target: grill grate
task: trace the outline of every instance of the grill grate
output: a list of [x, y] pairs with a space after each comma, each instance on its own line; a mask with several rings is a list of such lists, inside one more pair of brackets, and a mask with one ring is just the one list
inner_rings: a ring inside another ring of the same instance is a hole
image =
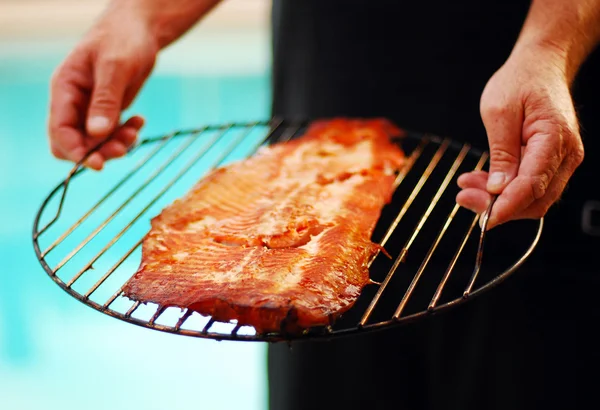
[[[260, 146], [291, 139], [301, 134], [309, 122], [294, 122], [275, 119], [271, 121], [210, 126], [143, 140], [133, 148], [125, 158], [112, 163], [103, 173], [92, 173], [77, 164], [65, 179], [45, 199], [34, 221], [33, 241], [36, 254], [46, 272], [67, 293], [94, 309], [127, 322], [165, 332], [219, 340], [276, 341], [289, 340], [287, 336], [279, 334], [256, 334], [251, 327], [220, 323], [191, 311], [133, 302], [122, 296], [122, 287], [139, 265], [141, 243], [149, 227], [149, 219], [173, 200], [181, 196], [208, 171], [254, 153]], [[514, 258], [506, 249], [488, 253], [498, 256], [497, 266], [510, 257], [515, 263], [494, 273], [490, 266], [481, 276], [483, 239], [503, 227], [487, 233], [482, 229], [478, 237], [473, 234], [480, 218], [461, 208], [454, 202], [456, 177], [465, 171], [485, 168], [489, 155], [465, 144], [434, 136], [410, 133], [398, 142], [409, 157], [396, 178], [393, 201], [384, 209], [372, 239], [385, 247], [392, 259], [377, 253], [370, 262], [371, 281], [353, 308], [329, 326], [309, 330], [296, 339], [327, 339], [381, 329], [410, 322], [455, 306], [494, 287], [521, 266], [536, 246], [543, 228], [543, 219], [531, 223], [531, 236], [514, 251]], [[484, 227], [487, 223], [491, 204], [482, 221]], [[99, 192], [106, 186], [112, 186], [103, 194]], [[104, 140], [87, 155], [100, 148]], [[83, 208], [88, 210], [75, 220]]]

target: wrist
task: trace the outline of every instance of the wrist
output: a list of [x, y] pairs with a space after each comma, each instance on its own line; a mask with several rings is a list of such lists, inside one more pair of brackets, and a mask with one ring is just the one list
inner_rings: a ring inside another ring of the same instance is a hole
[[569, 84], [573, 82], [580, 67], [600, 41], [600, 1], [574, 0], [533, 0], [530, 10], [518, 40], [515, 46], [515, 53], [519, 54], [523, 51], [532, 50], [543, 60], [531, 64], [538, 64], [549, 61], [561, 68]]
[[92, 37], [98, 39], [114, 38], [118, 41], [122, 41], [124, 35], [147, 42], [152, 43], [157, 51], [160, 49], [156, 31], [153, 27], [152, 19], [154, 14], [149, 6], [153, 4], [154, 0], [112, 0], [108, 4], [91, 29]]
[[159, 49], [166, 47], [182, 35], [202, 17], [212, 9], [221, 0], [113, 0], [108, 9], [114, 9], [121, 13], [126, 13], [131, 14], [132, 18], [141, 20], [156, 43]]
[[579, 58], [575, 56], [567, 45], [551, 40], [546, 40], [541, 37], [529, 40], [520, 39], [514, 47], [509, 59], [544, 72], [552, 72], [562, 77], [568, 84], [572, 83], [579, 67], [581, 63]]
[[156, 44], [157, 49], [164, 48], [164, 38], [169, 34], [165, 33], [167, 28], [161, 16], [162, 5], [163, 1], [159, 0], [112, 0], [109, 4], [105, 12], [109, 19], [116, 15], [120, 20], [131, 22], [140, 26], [144, 29], [149, 40]]

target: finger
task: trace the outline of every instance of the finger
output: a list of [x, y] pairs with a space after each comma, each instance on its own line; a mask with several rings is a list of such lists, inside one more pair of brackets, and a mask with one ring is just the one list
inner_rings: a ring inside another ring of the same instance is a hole
[[105, 162], [103, 156], [98, 152], [93, 152], [84, 162], [84, 166], [94, 170], [99, 171], [103, 169], [104, 163]]
[[122, 126], [125, 127], [131, 127], [137, 129], [135, 130], [140, 130], [143, 126], [145, 122], [144, 118], [136, 115], [137, 116], [133, 116], [125, 122]]
[[466, 173], [462, 175], [457, 179], [457, 183], [459, 187], [463, 189], [470, 188], [475, 188], [483, 190], [487, 190], [487, 182], [489, 174], [485, 171], [471, 171], [473, 172]]
[[133, 116], [120, 127], [115, 133], [113, 138], [122, 142], [127, 148], [133, 145], [137, 139], [138, 131], [143, 127], [144, 123], [144, 119], [139, 116]]
[[494, 226], [509, 221], [512, 217], [521, 213], [536, 201], [544, 197], [562, 161], [560, 153], [563, 139], [558, 128], [556, 132], [545, 134], [540, 133], [533, 136], [528, 140], [519, 171], [519, 175], [504, 189], [497, 199], [490, 216], [489, 225]]
[[121, 142], [126, 149], [130, 148], [137, 141], [138, 132], [135, 128], [129, 127], [125, 127], [119, 129], [115, 134], [114, 140]]
[[457, 194], [456, 201], [459, 205], [474, 212], [478, 214], [482, 214], [488, 207], [491, 200], [491, 195], [485, 190], [474, 188], [466, 188]]
[[127, 153], [127, 149], [125, 145], [120, 141], [114, 140], [110, 140], [101, 147], [100, 151], [99, 151], [105, 161], [110, 159], [122, 157]]
[[73, 162], [78, 162], [83, 158], [86, 152], [85, 146], [83, 142], [83, 138], [81, 134], [78, 130], [64, 126], [66, 127], [61, 127], [54, 131], [54, 144], [52, 148], [61, 154], [56, 156], [62, 159], [66, 159]]
[[530, 219], [540, 219], [546, 214], [548, 210], [560, 197], [567, 185], [568, 181], [573, 174], [580, 162], [575, 158], [571, 157], [567, 157], [563, 162], [551, 182], [548, 188], [545, 196], [541, 199], [533, 203], [523, 211], [509, 218], [509, 220]]
[[52, 153], [59, 158], [78, 162], [83, 156], [85, 152], [84, 138], [79, 128], [84, 111], [88, 100], [87, 89], [90, 83], [85, 74], [85, 69], [75, 67], [59, 69], [53, 78], [51, 88], [50, 111], [48, 123], [48, 131]]
[[141, 117], [135, 116], [131, 118], [116, 131], [111, 139], [101, 147], [100, 152], [103, 156], [105, 160], [107, 160], [124, 156], [127, 152], [128, 148], [136, 141], [138, 132], [142, 126], [144, 121]]
[[125, 155], [127, 151], [127, 149], [124, 144], [118, 141], [109, 141], [101, 147], [99, 151], [91, 153], [88, 158], [84, 161], [83, 165], [91, 169], [99, 171], [103, 169], [105, 162], [110, 159], [121, 157]]
[[481, 104], [481, 115], [488, 137], [490, 149], [490, 174], [487, 184], [487, 188], [490, 193], [499, 194], [517, 174], [521, 157], [523, 113], [522, 104], [507, 104], [501, 101], [495, 101], [488, 103], [488, 99], [484, 99]]
[[[103, 163], [108, 160], [124, 156], [127, 152], [127, 146], [122, 141], [114, 139], [113, 141], [112, 139], [102, 144], [97, 151], [90, 154], [88, 158], [84, 161], [84, 165], [94, 169], [102, 169]], [[89, 141], [88, 146], [88, 152], [94, 148], [96, 145]], [[125, 133], [128, 132], [135, 135], [134, 131], [130, 129], [124, 129]]]
[[[88, 158], [84, 161], [84, 166], [96, 170], [101, 170], [107, 160], [124, 156], [127, 152], [127, 148], [136, 140], [138, 131], [144, 123], [143, 117], [135, 116], [128, 120], [125, 124], [117, 130], [111, 140], [107, 141], [99, 148], [97, 152], [91, 153]], [[86, 153], [98, 146], [97, 142], [90, 140], [86, 140]]]
[[109, 159], [124, 156], [127, 150], [121, 141], [110, 140], [105, 143], [95, 152], [89, 153], [97, 144], [89, 140], [85, 143], [88, 147], [87, 151], [89, 154], [88, 158], [84, 160], [83, 165], [94, 170], [102, 170], [106, 161]]
[[52, 155], [59, 159], [66, 160], [67, 158], [65, 154], [64, 154], [62, 150], [55, 141], [51, 139], [50, 142], [50, 147]]
[[[121, 126], [109, 137], [109, 141], [102, 143], [98, 151], [104, 153], [104, 151], [106, 146], [114, 146], [113, 141], [118, 142], [126, 148], [133, 144], [136, 140], [138, 131], [143, 126], [144, 120], [138, 116], [134, 116]], [[93, 140], [86, 140], [86, 144], [88, 151], [94, 149], [100, 142]]]
[[94, 75], [95, 82], [87, 117], [86, 126], [87, 133], [91, 136], [97, 138], [102, 138], [107, 136], [113, 132], [118, 125], [122, 106], [123, 97], [129, 81], [130, 77], [129, 71], [121, 61], [109, 59], [98, 60]]

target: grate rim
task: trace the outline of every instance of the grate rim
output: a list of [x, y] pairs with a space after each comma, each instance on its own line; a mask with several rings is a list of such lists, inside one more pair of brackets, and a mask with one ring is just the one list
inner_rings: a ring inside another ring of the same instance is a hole
[[[138, 171], [171, 141], [183, 137], [188, 137], [190, 142], [171, 155], [168, 163], [146, 179], [146, 186], [169, 166], [197, 138], [210, 131], [217, 132], [215, 139], [192, 159], [194, 164], [202, 160], [211, 147], [233, 130], [243, 130], [239, 138], [224, 151], [212, 169], [220, 165], [227, 156], [252, 132], [258, 127], [266, 127], [264, 138], [253, 148], [252, 153], [262, 146], [295, 138], [311, 121], [291, 121], [275, 118], [265, 121], [209, 125], [197, 129], [182, 130], [159, 136], [143, 139], [130, 150], [130, 154], [141, 147], [155, 145], [148, 158], [140, 162], [74, 224], [42, 250], [39, 240], [60, 217], [71, 181], [88, 171], [81, 166], [87, 157], [100, 148], [108, 139], [95, 146], [44, 199], [35, 217], [32, 235], [34, 250], [41, 265], [50, 278], [68, 294], [93, 309], [131, 324], [159, 331], [193, 337], [221, 340], [267, 342], [314, 340], [330, 340], [334, 338], [381, 330], [413, 322], [458, 306], [494, 288], [517, 270], [533, 252], [539, 241], [543, 228], [543, 218], [539, 220], [532, 240], [518, 260], [486, 283], [475, 285], [482, 265], [483, 245], [486, 234], [484, 229], [480, 230], [478, 251], [472, 275], [462, 295], [440, 304], [440, 298], [458, 260], [480, 219], [477, 215], [473, 217], [429, 304], [418, 312], [404, 315], [404, 309], [436, 249], [460, 208], [455, 204], [414, 276], [392, 317], [387, 320], [368, 323], [373, 311], [386, 288], [428, 219], [466, 158], [477, 159], [476, 169], [482, 169], [489, 159], [488, 153], [447, 138], [410, 132], [399, 142], [412, 141], [416, 146], [407, 153], [407, 162], [396, 180], [395, 190], [403, 184], [417, 162], [425, 160], [424, 151], [428, 146], [436, 150], [409, 196], [403, 203], [395, 204], [401, 209], [379, 243], [384, 246], [417, 198], [444, 156], [450, 153], [457, 153], [452, 165], [411, 235], [381, 283], [372, 281], [379, 289], [356, 325], [334, 330], [331, 326], [323, 328], [313, 329], [292, 338], [282, 334], [239, 334], [240, 326], [233, 323], [233, 329], [227, 332], [211, 331], [214, 322], [210, 317], [201, 329], [188, 329], [183, 327], [193, 312], [184, 308], [176, 323], [169, 325], [156, 323], [167, 308], [158, 306], [150, 319], [142, 319], [132, 316], [142, 303], [135, 302], [124, 312], [111, 307], [115, 301], [122, 296], [122, 286], [103, 304], [90, 299], [92, 295], [131, 254], [142, 245], [142, 237], [86, 292], [77, 292], [73, 286], [92, 266], [100, 256], [96, 255], [77, 274], [67, 281], [60, 278], [56, 273], [76, 255], [103, 228], [102, 224], [89, 236], [55, 266], [51, 267], [46, 257], [94, 213], [97, 207]], [[40, 227], [43, 213], [48, 212], [48, 204], [60, 195], [55, 216], [45, 225]], [[103, 250], [104, 253], [120, 240], [119, 235], [110, 241]], [[492, 204], [482, 218], [482, 224], [485, 229]], [[151, 203], [135, 219], [141, 218], [149, 208]], [[172, 185], [165, 187], [159, 197], [167, 192]], [[175, 182], [187, 171], [176, 175]], [[136, 221], [126, 225], [125, 232]], [[377, 254], [369, 265], [378, 258]]]

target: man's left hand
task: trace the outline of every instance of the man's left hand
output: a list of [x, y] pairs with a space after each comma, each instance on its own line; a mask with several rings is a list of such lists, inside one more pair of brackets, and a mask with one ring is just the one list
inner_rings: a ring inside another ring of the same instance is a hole
[[538, 47], [514, 52], [504, 65], [490, 79], [482, 95], [480, 109], [483, 122], [488, 136], [490, 149], [490, 171], [471, 172], [460, 176], [458, 182], [461, 190], [456, 199], [460, 205], [481, 215], [486, 210], [491, 200], [491, 194], [499, 194], [488, 222], [488, 229], [511, 220], [541, 218], [560, 197], [570, 178], [583, 159], [584, 151], [566, 74], [560, 63], [561, 55], [554, 50]]

